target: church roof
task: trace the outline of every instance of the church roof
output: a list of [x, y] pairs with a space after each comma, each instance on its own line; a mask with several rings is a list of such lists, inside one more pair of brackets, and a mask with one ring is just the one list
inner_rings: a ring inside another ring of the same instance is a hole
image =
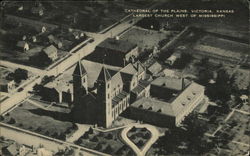
[[108, 70], [103, 66], [103, 67], [99, 75], [97, 80], [100, 81], [104, 81], [105, 82], [111, 79], [111, 76]]
[[77, 63], [77, 64], [73, 73], [73, 75], [78, 75], [82, 76], [87, 74], [86, 70], [80, 61]]
[[134, 66], [138, 72], [138, 73], [142, 73], [144, 71], [144, 67], [140, 61], [137, 61], [134, 65]]

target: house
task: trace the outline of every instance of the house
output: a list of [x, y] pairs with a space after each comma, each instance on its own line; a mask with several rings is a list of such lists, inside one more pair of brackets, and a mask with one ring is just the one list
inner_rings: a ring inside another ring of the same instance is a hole
[[138, 56], [139, 55], [138, 50], [138, 46], [134, 43], [130, 43], [130, 42], [113, 38], [109, 38], [105, 40], [98, 45], [97, 45], [96, 49], [92, 55], [98, 62], [116, 66], [123, 67], [127, 65], [129, 63], [135, 63], [136, 59]]
[[4, 156], [5, 155], [8, 156], [6, 155], [15, 156], [19, 155], [18, 146], [18, 145], [14, 143], [10, 145], [2, 148], [2, 152]]
[[180, 54], [178, 53], [174, 53], [164, 62], [167, 64], [171, 66], [172, 66], [177, 59], [180, 58]]
[[53, 152], [50, 151], [44, 148], [38, 148], [37, 151], [37, 156], [53, 156]]
[[15, 84], [14, 80], [12, 80], [0, 79], [0, 91], [3, 92], [11, 93], [9, 92], [13, 91], [14, 87], [15, 89]]
[[58, 48], [61, 49], [63, 45], [61, 41], [56, 37], [54, 35], [50, 34], [48, 37], [49, 42], [54, 45]]
[[51, 45], [47, 47], [42, 50], [42, 51], [47, 57], [53, 61], [55, 61], [58, 57], [57, 52], [58, 54], [57, 48], [53, 45]]
[[[94, 85], [96, 89], [96, 93], [90, 92], [88, 90], [88, 73], [84, 66], [80, 63], [78, 63], [75, 69], [80, 72], [73, 72], [73, 83], [74, 101], [74, 105], [72, 109], [72, 114], [74, 119], [78, 122], [83, 123], [90, 122], [98, 125], [104, 127], [109, 127], [112, 123], [121, 113], [127, 109], [132, 102], [143, 97], [149, 97], [150, 83], [144, 80], [146, 72], [144, 66], [139, 62], [133, 63], [135, 64], [130, 63], [123, 68], [117, 71], [107, 68], [103, 66], [98, 74], [98, 76]], [[95, 118], [92, 114], [96, 114]]]
[[18, 49], [23, 50], [21, 51], [25, 52], [29, 50], [29, 44], [25, 41], [18, 41], [16, 45]]
[[8, 93], [14, 90], [15, 86], [15, 84], [14, 80], [9, 80], [7, 77], [8, 75], [12, 73], [13, 72], [7, 69], [9, 68], [0, 67], [0, 92], [4, 92]]
[[155, 125], [163, 127], [171, 127], [180, 126], [181, 123], [185, 118], [187, 116], [195, 109], [197, 105], [203, 101], [204, 97], [204, 87], [194, 82], [191, 83], [191, 84], [187, 86], [184, 90], [180, 91], [174, 98], [166, 102], [167, 101], [158, 100], [151, 98], [144, 98], [140, 99], [133, 103], [131, 105], [128, 110], [129, 112], [129, 117], [133, 119], [141, 121]]
[[43, 16], [44, 12], [44, 8], [41, 6], [36, 6], [31, 8], [31, 13], [36, 15]]

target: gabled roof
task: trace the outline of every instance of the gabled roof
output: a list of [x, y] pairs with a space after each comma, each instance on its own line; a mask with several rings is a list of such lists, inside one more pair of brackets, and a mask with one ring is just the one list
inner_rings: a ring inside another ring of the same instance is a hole
[[103, 66], [103, 67], [99, 75], [97, 80], [100, 81], [106, 82], [107, 81], [111, 79], [111, 76], [107, 69]]
[[140, 61], [137, 61], [137, 62], [133, 64], [135, 68], [138, 72], [138, 73], [142, 73], [143, 72], [145, 68], [144, 67]]
[[155, 74], [159, 73], [162, 69], [161, 63], [160, 65], [158, 62], [155, 62], [155, 63], [151, 65], [148, 69], [148, 70], [150, 73]]
[[77, 64], [73, 73], [73, 75], [76, 75], [83, 76], [87, 74], [86, 70], [80, 61], [77, 63]]
[[98, 45], [98, 47], [103, 48], [109, 49], [112, 50], [121, 52], [126, 54], [127, 53], [131, 50], [135, 48], [137, 45], [133, 43], [131, 43], [127, 41], [122, 40], [118, 40], [111, 38], [109, 38], [105, 40]]
[[53, 45], [51, 45], [47, 47], [42, 50], [49, 56], [54, 53], [57, 53], [57, 48]]
[[161, 87], [170, 89], [171, 90], [180, 91], [184, 88], [190, 84], [190, 81], [186, 79], [172, 77], [166, 76], [168, 77], [159, 77], [152, 81], [151, 83], [152, 85]]
[[133, 75], [137, 73], [137, 71], [134, 66], [130, 63], [122, 69], [121, 68], [120, 72], [128, 74]]

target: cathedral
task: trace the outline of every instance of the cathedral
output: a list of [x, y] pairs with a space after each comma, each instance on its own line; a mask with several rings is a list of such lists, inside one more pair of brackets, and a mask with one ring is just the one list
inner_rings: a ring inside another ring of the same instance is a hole
[[73, 73], [73, 93], [74, 99], [71, 114], [72, 112], [73, 119], [79, 123], [96, 124], [99, 126], [107, 128], [112, 125], [113, 121], [135, 101], [142, 97], [149, 97], [150, 91], [150, 83], [145, 80], [146, 70], [142, 64], [139, 61], [133, 64], [131, 63], [118, 71], [115, 71], [105, 67], [104, 64], [94, 85], [94, 89], [89, 90], [88, 85], [88, 74], [81, 62], [77, 64]]

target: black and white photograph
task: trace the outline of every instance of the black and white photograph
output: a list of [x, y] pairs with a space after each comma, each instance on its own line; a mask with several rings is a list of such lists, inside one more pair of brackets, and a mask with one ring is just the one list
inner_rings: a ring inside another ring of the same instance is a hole
[[249, 22], [250, 4], [248, 0], [68, 0], [0, 0], [0, 156], [7, 156], [250, 156], [250, 73]]

